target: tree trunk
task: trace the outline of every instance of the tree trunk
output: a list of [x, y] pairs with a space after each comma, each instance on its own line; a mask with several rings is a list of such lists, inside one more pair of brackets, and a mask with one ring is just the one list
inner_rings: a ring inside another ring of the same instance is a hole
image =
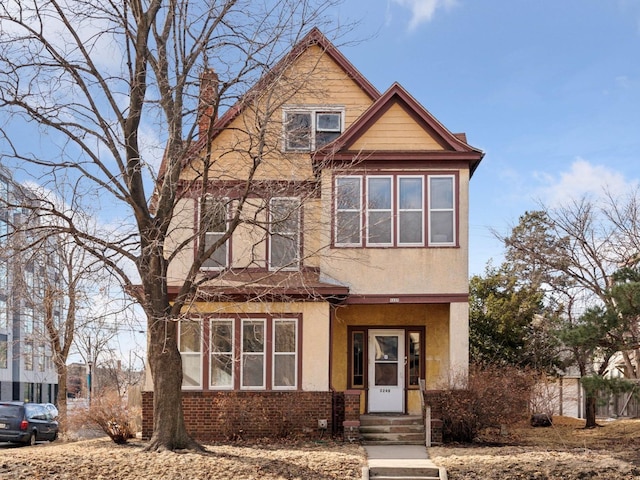
[[148, 358], [153, 380], [154, 396], [154, 410], [153, 433], [147, 450], [154, 451], [185, 449], [202, 449], [187, 432], [184, 422], [182, 403], [182, 363], [177, 344], [177, 322], [167, 318], [149, 322], [149, 329], [150, 337]]
[[66, 364], [62, 363], [61, 365], [56, 365], [58, 376], [58, 389], [56, 401], [57, 402], [59, 429], [61, 432], [65, 432], [68, 428], [67, 409], [67, 380], [68, 374]]
[[596, 418], [596, 402], [597, 400], [595, 395], [587, 393], [585, 400], [585, 415], [586, 421], [585, 428], [593, 428], [597, 427]]

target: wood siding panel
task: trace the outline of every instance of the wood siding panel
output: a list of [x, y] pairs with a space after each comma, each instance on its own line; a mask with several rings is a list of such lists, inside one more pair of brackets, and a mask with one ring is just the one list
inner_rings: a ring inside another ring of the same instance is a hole
[[443, 147], [426, 131], [399, 105], [395, 104], [360, 138], [352, 145], [351, 150], [376, 151], [392, 150], [411, 151], [442, 151]]

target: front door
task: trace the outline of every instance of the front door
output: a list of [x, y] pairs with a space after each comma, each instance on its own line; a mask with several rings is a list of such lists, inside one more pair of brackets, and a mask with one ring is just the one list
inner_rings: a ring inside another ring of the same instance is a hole
[[368, 409], [370, 413], [380, 412], [391, 413], [395, 412], [404, 413], [404, 373], [405, 369], [404, 330], [369, 330], [369, 343], [368, 376], [369, 380], [368, 399]]

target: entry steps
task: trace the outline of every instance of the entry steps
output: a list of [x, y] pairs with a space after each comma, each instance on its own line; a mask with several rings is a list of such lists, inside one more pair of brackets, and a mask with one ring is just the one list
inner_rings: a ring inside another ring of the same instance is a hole
[[360, 435], [363, 445], [425, 445], [425, 429], [421, 415], [388, 415], [370, 414], [360, 416]]
[[427, 450], [424, 445], [363, 445], [367, 455], [367, 466], [362, 469], [362, 480], [447, 480], [447, 473], [445, 468], [439, 467], [429, 459]]

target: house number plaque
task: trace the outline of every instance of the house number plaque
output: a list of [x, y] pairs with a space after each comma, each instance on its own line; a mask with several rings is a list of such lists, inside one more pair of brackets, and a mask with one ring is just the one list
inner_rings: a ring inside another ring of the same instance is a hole
[[392, 391], [389, 389], [381, 388], [380, 391], [380, 393], [389, 393]]

